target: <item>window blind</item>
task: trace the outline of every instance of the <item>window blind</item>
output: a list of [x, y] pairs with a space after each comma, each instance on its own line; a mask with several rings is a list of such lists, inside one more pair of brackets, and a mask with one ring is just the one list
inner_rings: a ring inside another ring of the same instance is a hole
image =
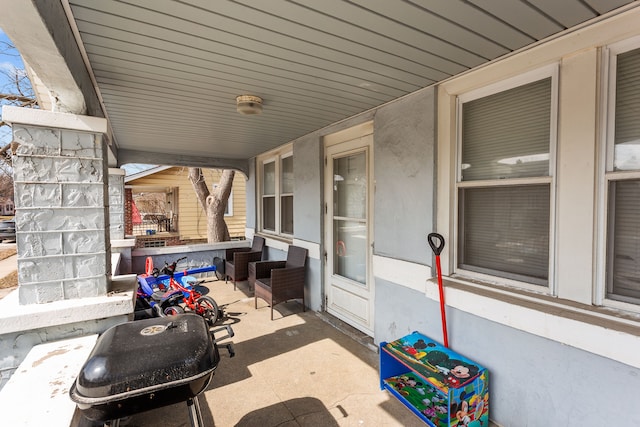
[[[607, 241], [607, 298], [640, 304], [640, 179], [621, 180], [616, 174], [612, 174], [609, 183], [608, 226]], [[614, 171], [640, 170], [640, 48], [616, 55], [615, 108]]]
[[614, 165], [614, 170], [640, 170], [640, 48], [617, 55], [616, 81], [615, 126], [615, 135], [614, 142], [615, 146]]
[[468, 270], [531, 283], [538, 285], [547, 285], [549, 265], [550, 184], [533, 184], [503, 187], [464, 188], [459, 190], [459, 267]]
[[462, 107], [462, 181], [531, 177], [540, 176], [549, 176], [550, 129], [551, 102], [551, 77], [465, 103]]
[[627, 299], [623, 297], [634, 299], [636, 303], [640, 303], [640, 180], [629, 180], [625, 181], [611, 181], [610, 186], [609, 238], [612, 242], [611, 253], [609, 260], [609, 270], [608, 297], [615, 299]]

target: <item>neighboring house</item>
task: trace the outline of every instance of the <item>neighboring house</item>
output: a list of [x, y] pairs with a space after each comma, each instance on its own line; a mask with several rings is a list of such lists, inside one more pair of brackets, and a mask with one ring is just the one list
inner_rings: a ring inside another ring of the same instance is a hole
[[[203, 242], [207, 240], [207, 217], [198, 200], [188, 176], [188, 169], [183, 167], [158, 166], [145, 171], [133, 174], [125, 177], [125, 194], [131, 194], [131, 200], [126, 195], [126, 203], [132, 203], [132, 209], [126, 211], [131, 213], [131, 234], [139, 236], [141, 246], [152, 247]], [[245, 186], [246, 180], [242, 173], [237, 172], [234, 178], [231, 196], [228, 201], [225, 219], [232, 239], [244, 238], [246, 218]], [[205, 179], [210, 189], [215, 187], [223, 171], [214, 169], [202, 169]], [[146, 212], [139, 197], [150, 196], [155, 198], [155, 207]], [[148, 235], [146, 230], [152, 230], [155, 234]]]
[[3, 197], [1, 198], [0, 199], [0, 215], [7, 216], [13, 216], [15, 213], [15, 208], [13, 200]]

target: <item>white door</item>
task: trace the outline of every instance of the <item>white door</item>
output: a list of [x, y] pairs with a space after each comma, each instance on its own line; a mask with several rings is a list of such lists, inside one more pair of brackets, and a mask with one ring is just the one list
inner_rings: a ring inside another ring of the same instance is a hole
[[372, 134], [331, 144], [326, 147], [325, 206], [325, 282], [326, 308], [328, 312], [369, 335], [373, 335], [373, 283], [371, 271], [371, 250], [372, 175]]

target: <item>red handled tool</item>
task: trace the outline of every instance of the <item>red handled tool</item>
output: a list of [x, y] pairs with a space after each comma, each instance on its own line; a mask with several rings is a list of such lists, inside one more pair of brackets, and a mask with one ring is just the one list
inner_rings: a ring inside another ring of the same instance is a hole
[[441, 316], [442, 321], [443, 337], [444, 346], [448, 348], [448, 338], [446, 322], [445, 302], [444, 297], [441, 268], [440, 255], [445, 245], [443, 236], [437, 233], [430, 233], [428, 236], [428, 242], [435, 255], [439, 293]]

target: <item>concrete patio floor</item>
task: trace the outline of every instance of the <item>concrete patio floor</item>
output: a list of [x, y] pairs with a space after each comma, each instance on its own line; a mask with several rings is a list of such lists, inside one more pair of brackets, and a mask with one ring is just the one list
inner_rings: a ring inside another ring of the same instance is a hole
[[[302, 306], [294, 301], [275, 306], [274, 321], [270, 321], [270, 310], [264, 301], [258, 299], [258, 309], [254, 309], [254, 300], [246, 282], [238, 282], [238, 290], [234, 291], [232, 282], [212, 281], [205, 284], [210, 290], [209, 294], [226, 310], [227, 317], [222, 324], [231, 324], [236, 335], [230, 340], [234, 345], [236, 356], [231, 359], [224, 348], [220, 349], [221, 359], [209, 388], [199, 398], [204, 424], [219, 427], [238, 426], [283, 427], [308, 426], [425, 426], [420, 420], [388, 393], [380, 390], [378, 375], [378, 356], [374, 346], [358, 332], [349, 329], [315, 312], [302, 312]], [[174, 427], [190, 425], [186, 403], [137, 414], [125, 423], [129, 427], [163, 426]]]

